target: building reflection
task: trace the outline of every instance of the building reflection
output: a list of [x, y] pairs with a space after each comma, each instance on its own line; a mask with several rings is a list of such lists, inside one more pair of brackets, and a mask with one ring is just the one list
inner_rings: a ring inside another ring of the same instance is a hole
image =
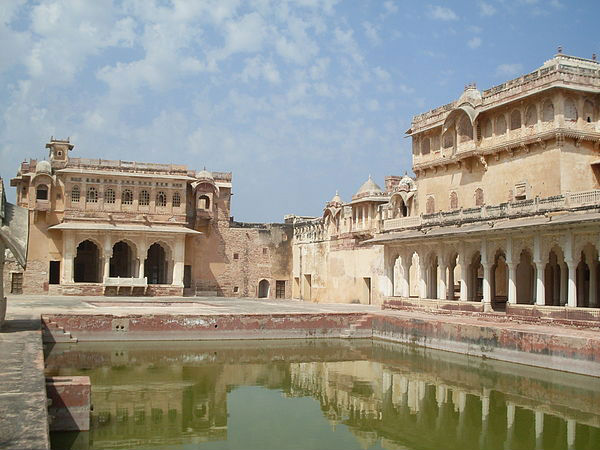
[[288, 397], [311, 396], [319, 401], [322, 413], [334, 429], [347, 426], [365, 449], [379, 442], [384, 448], [479, 449], [597, 449], [600, 442], [600, 390], [598, 379], [438, 352], [424, 351], [389, 343], [326, 345], [303, 344], [297, 347], [275, 342], [265, 347], [220, 347], [215, 350], [202, 347], [156, 349], [137, 345], [126, 345], [115, 351], [88, 344], [77, 344], [68, 349], [57, 346], [47, 357], [48, 375], [88, 374], [92, 380], [92, 430], [85, 434], [90, 448], [164, 447], [170, 445], [227, 439], [227, 394], [233, 387], [256, 385], [279, 390]]

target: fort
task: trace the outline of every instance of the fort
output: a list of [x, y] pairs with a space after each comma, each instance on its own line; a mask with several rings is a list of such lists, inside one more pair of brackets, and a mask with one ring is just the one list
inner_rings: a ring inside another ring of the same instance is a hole
[[[180, 165], [78, 158], [74, 141], [50, 138], [47, 160], [24, 161], [9, 186], [16, 188], [16, 206], [7, 204], [2, 190], [1, 264], [4, 291], [9, 293], [9, 328], [24, 319], [33, 321], [33, 329], [4, 334], [0, 347], [22, 338], [33, 342], [26, 359], [40, 361], [42, 330], [44, 342], [167, 340], [225, 340], [256, 338], [364, 338], [384, 340], [593, 376], [600, 375], [600, 62], [558, 53], [535, 71], [483, 91], [469, 83], [456, 101], [414, 117], [407, 134], [412, 140], [413, 176], [388, 175], [380, 186], [369, 176], [347, 202], [336, 193], [318, 217], [285, 216], [283, 223], [263, 224], [237, 222], [231, 215], [233, 174], [190, 169]], [[27, 237], [18, 241], [16, 227]]]

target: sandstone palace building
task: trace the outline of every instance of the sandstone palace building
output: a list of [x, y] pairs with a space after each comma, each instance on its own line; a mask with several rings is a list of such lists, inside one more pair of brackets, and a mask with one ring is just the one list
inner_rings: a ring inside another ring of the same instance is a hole
[[600, 283], [600, 65], [597, 61], [564, 55], [560, 52], [537, 70], [483, 91], [470, 84], [456, 101], [414, 117], [407, 133], [412, 138], [413, 176], [387, 176], [381, 187], [369, 177], [348, 202], [336, 195], [326, 205], [320, 218], [290, 216], [280, 225], [241, 224], [230, 220], [232, 179], [229, 173], [194, 172], [182, 166], [72, 158], [73, 144], [53, 139], [48, 145], [49, 161], [25, 161], [10, 185], [17, 188], [17, 203], [30, 210], [30, 241], [27, 270], [22, 274], [6, 265], [8, 284], [23, 277], [22, 292], [128, 294], [136, 291], [150, 295], [210, 292], [230, 296], [291, 297], [320, 302], [350, 302], [470, 310], [509, 310], [514, 308], [562, 312], [599, 307]]
[[76, 158], [71, 156], [75, 146], [67, 140], [52, 139], [48, 144], [49, 160], [23, 162], [11, 185], [17, 188], [17, 204], [28, 209], [30, 216], [30, 230], [27, 269], [23, 274], [14, 265], [6, 264], [7, 292], [85, 295], [174, 295], [192, 294], [238, 296], [289, 297], [287, 249], [291, 243], [291, 232], [284, 227], [235, 223], [230, 216], [232, 174], [189, 170], [184, 166]]

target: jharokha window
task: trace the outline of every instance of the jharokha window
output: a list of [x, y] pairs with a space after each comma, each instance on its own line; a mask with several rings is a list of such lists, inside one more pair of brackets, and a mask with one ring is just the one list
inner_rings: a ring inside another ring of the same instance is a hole
[[484, 203], [484, 193], [482, 189], [481, 188], [477, 188], [475, 192], [475, 205], [478, 206], [482, 206]]
[[79, 186], [75, 185], [76, 186], [73, 186], [71, 193], [71, 201], [74, 202], [79, 202], [80, 200], [80, 196], [81, 194]]
[[161, 207], [165, 207], [167, 203], [167, 198], [165, 193], [161, 191], [157, 193], [156, 200], [156, 206]]
[[131, 190], [127, 189], [124, 189], [122, 193], [122, 204], [127, 205], [131, 205], [133, 202], [133, 194]]
[[36, 199], [39, 200], [48, 200], [48, 188], [47, 186], [42, 184], [37, 187], [36, 192]]
[[431, 196], [427, 198], [426, 205], [426, 214], [433, 214], [435, 211], [435, 201], [433, 197], [434, 196]]
[[87, 191], [86, 197], [86, 201], [89, 203], [97, 203], [98, 199], [98, 193], [95, 187], [89, 187]]
[[181, 197], [179, 193], [177, 192], [176, 191], [173, 195], [172, 201], [173, 207], [180, 207], [181, 203]]
[[456, 192], [454, 191], [450, 193], [450, 209], [458, 209], [458, 196]]
[[144, 206], [145, 206], [149, 205], [150, 201], [150, 196], [148, 191], [146, 190], [142, 190], [139, 195], [139, 205]]
[[116, 199], [115, 192], [113, 189], [109, 188], [105, 191], [105, 203], [114, 204]]

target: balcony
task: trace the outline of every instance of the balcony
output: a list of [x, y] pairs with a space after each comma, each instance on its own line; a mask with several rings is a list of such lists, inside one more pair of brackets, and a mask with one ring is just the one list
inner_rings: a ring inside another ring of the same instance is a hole
[[441, 211], [436, 213], [417, 216], [384, 220], [383, 227], [384, 231], [399, 231], [411, 228], [452, 225], [505, 218], [514, 218], [526, 216], [539, 215], [555, 211], [568, 210], [573, 208], [600, 207], [600, 189], [572, 193], [544, 198], [538, 198], [495, 205], [485, 205], [480, 207], [447, 211]]

